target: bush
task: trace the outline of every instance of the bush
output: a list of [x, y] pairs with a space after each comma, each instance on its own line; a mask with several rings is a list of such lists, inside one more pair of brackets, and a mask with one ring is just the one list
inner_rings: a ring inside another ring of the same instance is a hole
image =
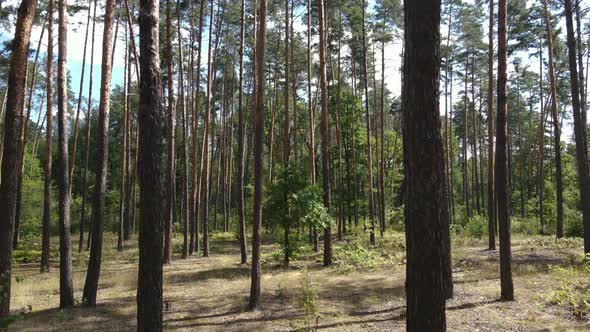
[[584, 233], [583, 225], [582, 221], [582, 217], [579, 211], [568, 209], [566, 208], [564, 212], [564, 230], [565, 236], [570, 237], [583, 237]]
[[471, 217], [463, 227], [463, 234], [467, 236], [474, 237], [480, 239], [488, 234], [488, 221], [484, 216], [480, 215], [475, 215]]
[[376, 269], [383, 261], [383, 260], [380, 254], [372, 248], [368, 248], [356, 239], [355, 241], [347, 243], [339, 250], [335, 252], [335, 262], [341, 272], [346, 273], [357, 270]]
[[[515, 233], [526, 235], [535, 235], [540, 234], [541, 227], [540, 226], [540, 222], [539, 218], [535, 216], [530, 218], [512, 217], [512, 221], [511, 230]], [[548, 231], [546, 224], [545, 231]]]

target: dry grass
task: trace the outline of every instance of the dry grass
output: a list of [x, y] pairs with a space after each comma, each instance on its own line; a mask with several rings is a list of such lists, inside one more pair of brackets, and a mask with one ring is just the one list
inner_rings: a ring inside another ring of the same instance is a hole
[[[172, 264], [164, 268], [165, 329], [169, 330], [188, 331], [289, 331], [303, 328], [303, 312], [298, 305], [305, 265], [317, 292], [319, 311], [316, 329], [332, 331], [392, 331], [403, 330], [405, 326], [404, 267], [387, 260], [381, 268], [353, 270], [344, 273], [338, 267], [324, 268], [319, 261], [321, 257], [312, 253], [303, 255], [288, 269], [268, 265], [264, 268], [262, 309], [254, 312], [246, 311], [250, 273], [249, 266], [239, 265], [237, 242], [221, 237], [212, 244], [213, 249], [211, 258], [195, 256], [182, 260], [175, 256]], [[514, 242], [514, 271], [517, 302], [498, 302], [499, 290], [498, 252], [484, 251], [485, 243], [476, 241], [468, 241], [454, 249], [455, 298], [447, 303], [447, 322], [450, 331], [555, 331], [590, 330], [586, 317], [577, 317], [565, 307], [551, 304], [546, 300], [551, 292], [563, 281], [549, 270], [548, 265], [568, 265], [572, 255], [582, 252], [581, 247], [559, 248], [537, 245], [526, 239], [516, 238]], [[57, 309], [59, 302], [57, 265], [47, 274], [39, 274], [37, 264], [15, 266], [13, 275], [20, 280], [13, 283], [12, 307], [14, 311], [28, 311], [28, 305], [32, 306], [32, 311], [10, 326], [9, 331], [134, 331], [137, 272], [136, 266], [137, 248], [133, 243], [121, 253], [115, 251], [115, 237], [106, 236], [97, 308], [77, 307], [61, 311]], [[75, 297], [80, 298], [85, 275], [84, 256], [76, 260], [74, 271]], [[404, 251], [387, 252], [387, 246], [382, 246], [379, 253], [393, 257]], [[277, 250], [276, 246], [264, 245], [265, 253]], [[588, 275], [575, 274], [587, 279]]]

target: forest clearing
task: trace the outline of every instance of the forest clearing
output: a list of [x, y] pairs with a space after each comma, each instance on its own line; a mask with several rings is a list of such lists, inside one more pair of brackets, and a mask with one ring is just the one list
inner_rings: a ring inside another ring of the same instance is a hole
[[[230, 233], [213, 234], [211, 246], [217, 253], [208, 258], [192, 257], [186, 260], [176, 259], [164, 269], [164, 329], [172, 331], [290, 331], [307, 329], [325, 331], [396, 331], [405, 329], [404, 304], [404, 284], [405, 278], [403, 233], [391, 232], [373, 248], [365, 241], [360, 241], [353, 236], [334, 244], [339, 253], [332, 268], [322, 268], [320, 255], [307, 248], [285, 270], [274, 256], [281, 249], [266, 238], [263, 247], [263, 285], [261, 310], [249, 312], [246, 307], [249, 283], [249, 265], [239, 264], [239, 245]], [[517, 236], [513, 240], [514, 279], [517, 302], [498, 302], [499, 287], [498, 252], [485, 250], [485, 241], [463, 236], [455, 238], [453, 251], [455, 295], [447, 304], [448, 329], [452, 331], [584, 331], [590, 329], [588, 297], [590, 263], [580, 259], [581, 241], [559, 240], [546, 236]], [[57, 282], [57, 261], [51, 274], [40, 274], [35, 263], [19, 264], [13, 272], [18, 281], [14, 286], [13, 306], [24, 315], [9, 327], [9, 331], [131, 331], [135, 329], [135, 286], [137, 282], [137, 246], [132, 246], [117, 254], [115, 237], [110, 236], [105, 239], [104, 267], [99, 289], [100, 303], [94, 308], [58, 309], [59, 296], [54, 286]], [[74, 285], [81, 285], [84, 275], [83, 261], [88, 255], [80, 254], [74, 260]], [[306, 310], [306, 305], [316, 309]], [[578, 302], [576, 307], [570, 301]]]

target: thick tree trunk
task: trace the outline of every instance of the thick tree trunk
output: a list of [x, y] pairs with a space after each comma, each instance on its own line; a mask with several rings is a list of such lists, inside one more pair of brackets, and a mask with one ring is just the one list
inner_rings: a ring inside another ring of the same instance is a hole
[[574, 126], [574, 133], [576, 144], [576, 156], [578, 172], [578, 179], [583, 216], [584, 234], [584, 249], [585, 253], [590, 253], [590, 176], [588, 166], [588, 154], [586, 144], [586, 140], [584, 127], [586, 126], [581, 110], [580, 101], [580, 92], [579, 79], [577, 71], [575, 38], [574, 34], [572, 12], [572, 0], [565, 0], [566, 27], [569, 65]]
[[4, 212], [0, 213], [0, 286], [3, 290], [0, 296], [0, 319], [8, 317], [10, 313], [11, 260], [12, 252], [12, 229], [15, 216], [16, 202], [15, 191], [16, 193], [19, 168], [18, 162], [20, 154], [19, 147], [19, 140], [22, 129], [22, 114], [24, 102], [27, 54], [34, 15], [37, 4], [37, 0], [23, 0], [18, 9], [18, 13], [10, 60], [10, 67], [8, 75], [8, 86], [6, 103], [3, 144], [4, 148], [1, 166], [0, 199], [0, 210]]
[[495, 181], [499, 230], [500, 250], [500, 268], [501, 290], [501, 300], [506, 301], [514, 300], [513, 289], [511, 261], [510, 224], [510, 213], [509, 200], [510, 194], [509, 179], [507, 139], [508, 138], [507, 121], [508, 114], [506, 84], [507, 86], [507, 48], [506, 25], [506, 0], [499, 0], [498, 5], [498, 71], [497, 94], [497, 125], [495, 176]]
[[256, 88], [256, 99], [253, 117], [254, 147], [254, 194], [253, 217], [252, 258], [251, 279], [251, 283], [249, 303], [249, 309], [254, 310], [260, 306], [261, 286], [260, 248], [261, 244], [260, 231], [262, 219], [262, 208], [263, 170], [263, 151], [264, 117], [264, 95], [265, 89], [264, 82], [265, 64], [266, 28], [267, 0], [261, 0], [259, 5], [258, 22], [259, 23], [256, 37], [255, 70], [255, 79], [254, 83]]
[[449, 217], [448, 201], [446, 197], [446, 181], [438, 97], [440, 62], [439, 48], [440, 38], [440, 1], [431, 0], [409, 2], [405, 3], [405, 44], [403, 86], [404, 152], [405, 186], [405, 211], [407, 255], [406, 290], [407, 312], [407, 331], [442, 331], [446, 330], [445, 305], [447, 290], [445, 271], [450, 248], [445, 248], [444, 239]]
[[96, 306], [96, 301], [101, 264], [103, 232], [106, 210], [105, 201], [107, 181], [107, 175], [109, 135], [108, 136], [109, 124], [110, 93], [112, 70], [112, 65], [109, 59], [113, 49], [113, 23], [115, 7], [115, 0], [107, 0], [105, 9], [103, 39], [101, 81], [98, 122], [98, 135], [94, 193], [93, 202], [93, 224], [92, 239], [90, 251], [90, 256], [82, 300], [85, 305], [90, 306]]
[[159, 51], [159, 1], [151, 0], [140, 0], [139, 24], [140, 32], [140, 78], [138, 122], [139, 132], [139, 168], [140, 204], [139, 259], [137, 301], [137, 331], [163, 331], [162, 302], [162, 288], [163, 280], [162, 273], [163, 249], [162, 240], [163, 232], [161, 203], [162, 199], [161, 169], [162, 137], [160, 103], [161, 79]]

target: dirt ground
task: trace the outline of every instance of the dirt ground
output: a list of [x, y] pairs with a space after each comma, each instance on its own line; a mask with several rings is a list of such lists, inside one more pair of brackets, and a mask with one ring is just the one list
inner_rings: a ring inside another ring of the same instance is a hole
[[[238, 243], [224, 238], [212, 241], [211, 258], [195, 256], [182, 260], [176, 255], [171, 265], [165, 266], [164, 285], [164, 322], [166, 330], [191, 331], [289, 331], [305, 329], [304, 312], [300, 304], [304, 275], [308, 275], [313, 285], [320, 316], [313, 324], [313, 329], [329, 331], [403, 331], [405, 327], [404, 264], [392, 264], [367, 270], [362, 269], [344, 272], [337, 267], [324, 268], [321, 264], [321, 253], [305, 255], [294, 261], [289, 269], [268, 265], [263, 268], [262, 291], [262, 309], [254, 312], [246, 311], [250, 272], [248, 265], [239, 265]], [[576, 314], [566, 306], [550, 303], [551, 294], [561, 285], [572, 281], [550, 271], [552, 266], [567, 266], [572, 256], [581, 253], [581, 248], [557, 248], [537, 246], [533, 241], [516, 238], [513, 245], [515, 302], [499, 302], [499, 286], [498, 251], [485, 251], [484, 241], [462, 241], [453, 249], [454, 273], [454, 299], [447, 302], [447, 325], [449, 331], [590, 331], [590, 321], [584, 315]], [[21, 319], [9, 326], [9, 331], [129, 331], [135, 328], [137, 269], [137, 247], [131, 246], [121, 253], [116, 252], [114, 238], [107, 237], [98, 294], [98, 307], [92, 308], [76, 307], [59, 311], [58, 266], [54, 266], [50, 274], [39, 274], [37, 264], [15, 266], [13, 276], [12, 307], [14, 312], [27, 312]], [[85, 266], [75, 261], [75, 297], [80, 300], [85, 274]], [[264, 245], [264, 252], [269, 253], [276, 250], [276, 246]], [[588, 274], [576, 277], [588, 280]]]

